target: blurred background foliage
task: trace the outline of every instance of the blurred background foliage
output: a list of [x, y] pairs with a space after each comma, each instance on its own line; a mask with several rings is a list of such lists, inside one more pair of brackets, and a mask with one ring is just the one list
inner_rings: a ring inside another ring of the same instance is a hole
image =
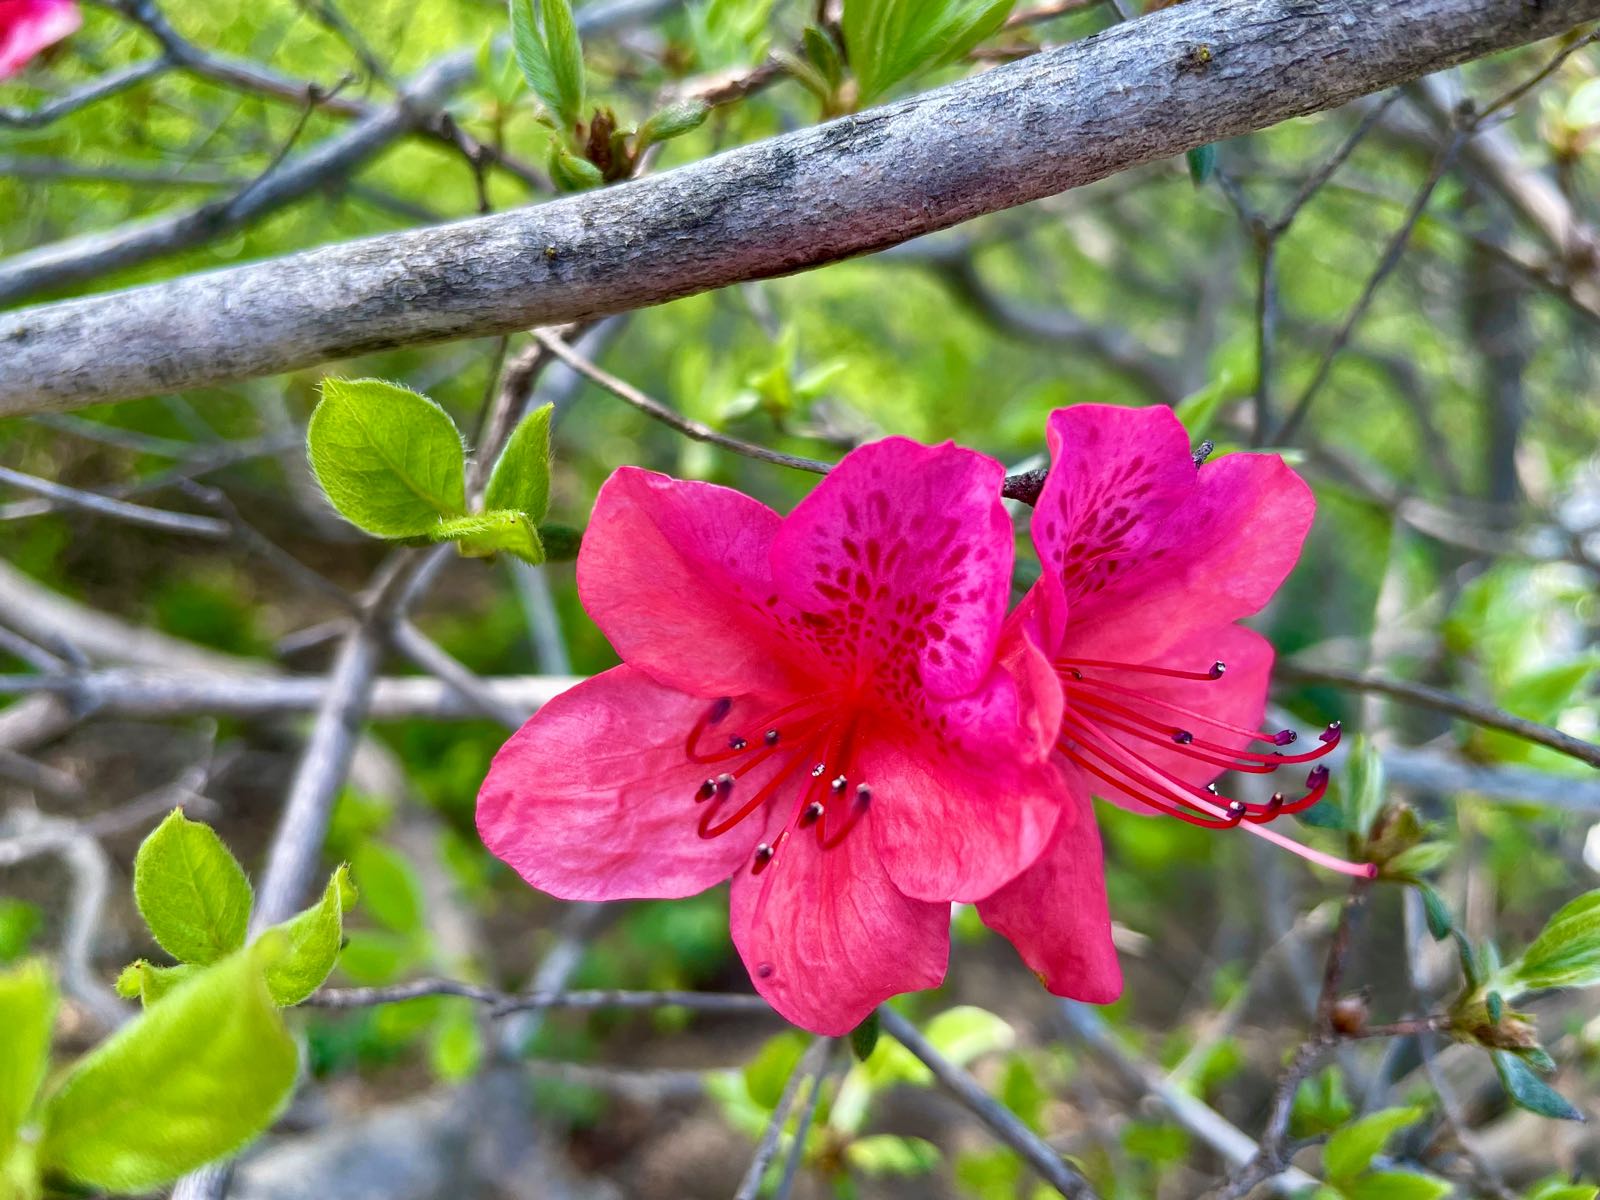
[[[1250, 443], [1257, 368], [1256, 244], [1234, 201], [1274, 213], [1370, 110], [1361, 104], [1220, 146], [1217, 175], [1197, 186], [1182, 162], [1159, 163], [869, 259], [702, 296], [605, 322], [586, 345], [605, 367], [686, 414], [753, 441], [823, 458], [882, 433], [962, 441], [1018, 466], [1038, 464], [1047, 411], [1070, 402], [1171, 403], [1223, 453]], [[1286, 453], [1316, 486], [1320, 520], [1297, 573], [1260, 624], [1286, 657], [1412, 678], [1595, 739], [1600, 543], [1600, 337], [1593, 308], [1507, 264], [1531, 236], [1503, 198], [1466, 167], [1448, 174]], [[314, 1090], [293, 1112], [283, 1139], [486, 1075], [505, 1056], [526, 1063], [563, 1183], [574, 1195], [727, 1196], [803, 1044], [757, 1020], [621, 1014], [482, 1023], [466, 1000], [432, 998], [307, 1021]], [[505, 731], [487, 721], [403, 720], [373, 726], [385, 767], [353, 782], [339, 801], [326, 859], [351, 861], [362, 895], [339, 971], [349, 984], [442, 973], [523, 987], [553, 948], [576, 957], [573, 987], [743, 987], [720, 895], [578, 915], [530, 892], [480, 848], [471, 825], [476, 788]], [[1283, 1052], [1301, 1037], [1336, 884], [1255, 841], [1103, 809], [1111, 893], [1130, 984], [1105, 1016], [1118, 1043], [1247, 1130], [1258, 1125]], [[1520, 946], [1600, 869], [1600, 803], [1594, 770], [1544, 748], [1379, 698], [1286, 676], [1274, 698], [1304, 726], [1339, 718], [1396, 758], [1390, 776], [1454, 849], [1433, 882], [1474, 940]], [[347, 126], [348, 118], [171, 72], [34, 130], [0, 125], [0, 254], [9, 255], [222, 198]], [[321, 370], [0, 425], [5, 465], [72, 486], [183, 509], [182, 479], [219, 487], [273, 541], [346, 587], [362, 587], [385, 551], [336, 520], [308, 482], [302, 440]], [[1105, 1196], [1192, 1196], [1219, 1160], [1157, 1107], [1140, 1107], [1082, 1056], [1054, 1003], [969, 912], [961, 912], [949, 983], [904, 1004], [1031, 1125], [1082, 1160]], [[302, 672], [324, 669], [330, 606], [236, 549], [118, 524], [17, 494], [0, 507], [0, 552], [12, 569], [77, 602], [225, 654]], [[80, 785], [54, 796], [7, 784], [7, 802], [85, 819], [137, 800], [198, 761], [207, 769], [189, 800], [257, 870], [299, 742], [294, 718], [159, 722], [89, 714], [36, 755]], [[1379, 262], [1438, 149], [1413, 95], [1400, 98], [1275, 246], [1278, 297], [1268, 402], [1281, 420]], [[1028, 1195], [1020, 1160], [962, 1126], [896, 1045], [836, 1077], [809, 1135], [805, 1195]], [[412, 136], [269, 218], [92, 282], [99, 291], [544, 198], [506, 171], [479, 172], [453, 147]], [[616, 660], [579, 605], [570, 566], [451, 564], [416, 619], [446, 650], [483, 675], [594, 673]], [[587, 43], [594, 96], [637, 123], [692, 79], [749, 69], [798, 42], [814, 6], [787, 0], [699, 0]], [[477, 52], [478, 76], [450, 107], [462, 130], [527, 162], [544, 163], [551, 135], [505, 54], [503, 7], [478, 0], [359, 0], [343, 12], [393, 81], [460, 47]], [[731, 484], [787, 509], [813, 480], [690, 442], [557, 370], [544, 383], [556, 407], [553, 519], [581, 526], [600, 481], [623, 462]], [[167, 14], [188, 40], [375, 103], [391, 94], [324, 19], [320, 0], [171, 0]], [[1600, 153], [1600, 57], [1580, 51], [1492, 131], [1582, 219], [1595, 220]], [[1415, 1054], [1348, 1052], [1303, 1091], [1296, 1132], [1327, 1132], [1385, 1104], [1423, 1104], [1388, 1145], [1393, 1161], [1448, 1164], [1451, 1152]], [[1506, 1108], [1480, 1062], [1439, 1056], [1486, 1156], [1515, 1188], [1600, 1170], [1595, 1139]], [[82, 31], [0, 90], [0, 105], [26, 109], [152, 54], [152, 40], [111, 7], [89, 6]], [[432, 396], [474, 430], [505, 348], [482, 341], [388, 352], [325, 370], [399, 380]], [[818, 98], [783, 77], [666, 145], [658, 170], [817, 121]], [[1377, 892], [1350, 975], [1382, 1013], [1408, 1012], [1407, 941], [1419, 935], [1397, 888]], [[1562, 1092], [1593, 1115], [1600, 1092], [1600, 1026], [1591, 992], [1537, 1006]], [[0, 906], [0, 963], [55, 944], [64, 918], [60, 873], [41, 865], [8, 873]], [[104, 838], [115, 882], [96, 961], [113, 965], [150, 949], [124, 903], [130, 855], [152, 818]], [[1111, 5], [1091, 4], [990, 39], [1004, 53], [1089, 35], [1116, 19]], [[1538, 68], [1549, 47], [1471, 65], [1443, 84], [1453, 94], [1493, 97]], [[900, 84], [918, 91], [975, 69], [962, 61]], [[1422, 946], [1423, 986], [1449, 970]], [[540, 651], [537, 629], [555, 630], [562, 655]]]

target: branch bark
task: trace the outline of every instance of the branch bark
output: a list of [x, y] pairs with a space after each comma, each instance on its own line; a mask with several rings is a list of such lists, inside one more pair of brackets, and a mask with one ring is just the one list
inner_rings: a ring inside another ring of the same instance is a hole
[[59, 409], [264, 375], [400, 345], [482, 336], [597, 317], [747, 280], [785, 274], [865, 252], [1080, 185], [1132, 166], [1329, 107], [1470, 59], [1561, 32], [1600, 14], [1600, 0], [1369, 0], [1358, 13], [1344, 0], [1192, 0], [1086, 39], [909, 99], [733, 151], [662, 175], [510, 213], [335, 246], [252, 265], [0, 316], [0, 414]]

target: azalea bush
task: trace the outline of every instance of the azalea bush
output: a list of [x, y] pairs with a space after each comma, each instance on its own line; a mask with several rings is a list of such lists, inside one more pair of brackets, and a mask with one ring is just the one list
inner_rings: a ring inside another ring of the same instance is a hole
[[[1600, 405], [1594, 404], [1596, 35], [1565, 36], [825, 269], [620, 312], [445, 345], [399, 345], [266, 378], [0, 421], [0, 691], [0, 1196], [873, 1196], [1595, 1200], [1600, 1173], [1600, 652]], [[359, 237], [386, 282], [321, 280], [332, 320], [397, 293], [426, 308], [432, 245], [397, 232], [551, 200], [573, 212], [638, 180], [833, 119], [819, 144], [846, 148], [934, 89], [1209, 3], [552, 0], [233, 4], [0, 0], [0, 308], [223, 268]], [[1173, 79], [1233, 70], [1234, 40], [1183, 43]], [[589, 269], [567, 244], [521, 247], [552, 278]], [[693, 242], [701, 197], [685, 190], [662, 226]], [[1212, 3], [1219, 29], [1248, 6]]]

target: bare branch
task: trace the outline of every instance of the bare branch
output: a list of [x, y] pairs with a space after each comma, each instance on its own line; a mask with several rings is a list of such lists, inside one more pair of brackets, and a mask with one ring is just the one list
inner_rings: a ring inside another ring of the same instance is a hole
[[[413, 231], [0, 317], [8, 371], [0, 381], [0, 413], [63, 408], [277, 372], [378, 349], [571, 322], [837, 260], [1089, 182], [1117, 171], [1352, 99], [1474, 57], [1554, 34], [1600, 15], [1600, 0], [1370, 0], [1355, 21], [1345, 0], [1306, 0], [1287, 9], [1277, 0], [1191, 0], [1081, 41], [906, 100], [744, 148], [659, 176], [531, 208], [433, 229]], [[305, 187], [319, 164], [302, 160], [299, 174], [269, 194]], [[1196, 44], [1213, 51], [1204, 70], [1187, 68]]]
[[1330, 684], [1338, 687], [1380, 694], [1411, 704], [1456, 716], [1474, 724], [1504, 732], [1600, 768], [1600, 746], [1539, 723], [1440, 689], [1371, 673], [1313, 666], [1289, 661], [1280, 664], [1276, 670], [1281, 677], [1301, 682]]
[[754, 1200], [759, 1194], [766, 1170], [776, 1153], [790, 1114], [799, 1097], [802, 1086], [809, 1081], [814, 1096], [820, 1085], [825, 1063], [833, 1044], [830, 1039], [818, 1037], [814, 1039], [792, 1072], [758, 1144], [755, 1154], [735, 1195], [735, 1200]]
[[881, 1027], [928, 1067], [936, 1079], [983, 1122], [996, 1137], [1020, 1155], [1041, 1177], [1063, 1195], [1074, 1199], [1093, 1200], [1095, 1193], [1085, 1179], [1033, 1132], [1009, 1109], [995, 1100], [967, 1073], [944, 1058], [907, 1019], [888, 1006], [878, 1008]]

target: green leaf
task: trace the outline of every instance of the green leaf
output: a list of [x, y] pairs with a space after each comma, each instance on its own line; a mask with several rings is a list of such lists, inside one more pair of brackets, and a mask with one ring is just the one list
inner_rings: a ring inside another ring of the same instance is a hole
[[42, 915], [37, 905], [8, 897], [0, 898], [0, 965], [11, 963], [22, 957], [28, 950], [42, 923]]
[[841, 24], [848, 57], [858, 79], [860, 103], [867, 104], [910, 75], [956, 61], [1000, 28], [1013, 6], [1015, 0], [845, 0]]
[[85, 1185], [122, 1192], [144, 1192], [235, 1151], [268, 1127], [290, 1095], [297, 1074], [298, 1054], [265, 985], [264, 968], [283, 947], [279, 938], [265, 938], [181, 983], [167, 998], [127, 1024], [78, 1062], [44, 1104], [40, 1165]]
[[583, 538], [583, 530], [571, 526], [554, 523], [545, 523], [539, 527], [538, 533], [547, 562], [557, 562], [571, 561], [576, 558]]
[[1336, 1067], [1330, 1066], [1312, 1077], [1302, 1081], [1297, 1089], [1291, 1112], [1291, 1132], [1299, 1138], [1329, 1132], [1345, 1124], [1354, 1113], [1354, 1107], [1346, 1092], [1342, 1072]]
[[48, 967], [43, 961], [33, 960], [0, 974], [0, 1028], [3, 1032], [3, 1048], [0, 1052], [0, 1163], [7, 1158], [28, 1115], [48, 1068], [57, 994]]
[[435, 541], [455, 541], [461, 554], [468, 557], [488, 557], [501, 552], [510, 553], [534, 565], [545, 562], [545, 550], [539, 535], [523, 513], [507, 510], [496, 510], [441, 522], [432, 535]]
[[492, 510], [512, 510], [523, 513], [535, 525], [542, 521], [548, 509], [550, 482], [550, 425], [554, 405], [546, 404], [528, 413], [517, 425], [494, 467], [485, 493], [485, 508]]
[[880, 1034], [880, 1021], [875, 1009], [859, 1024], [850, 1032], [850, 1043], [852, 1051], [857, 1060], [863, 1062], [870, 1058], [878, 1042]]
[[1506, 1051], [1493, 1051], [1492, 1057], [1503, 1086], [1514, 1103], [1527, 1110], [1549, 1118], [1582, 1122], [1586, 1119], [1580, 1111], [1546, 1083], [1524, 1062], [1514, 1054]]
[[1324, 1170], [1329, 1180], [1344, 1188], [1347, 1182], [1367, 1170], [1373, 1159], [1395, 1133], [1419, 1120], [1423, 1114], [1421, 1107], [1395, 1107], [1377, 1111], [1332, 1134], [1324, 1149]]
[[636, 136], [635, 151], [642, 154], [649, 146], [687, 134], [703, 124], [711, 109], [701, 101], [690, 99], [669, 106], [654, 113], [641, 125]]
[[137, 905], [158, 944], [179, 961], [205, 965], [216, 961], [243, 946], [252, 904], [252, 890], [240, 865], [210, 826], [190, 821], [176, 808], [140, 845], [134, 864], [133, 885]]
[[1569, 1182], [1565, 1177], [1558, 1176], [1542, 1181], [1524, 1193], [1524, 1200], [1600, 1200], [1600, 1190], [1593, 1185]]
[[1207, 182], [1214, 172], [1216, 159], [1216, 147], [1214, 143], [1209, 143], [1186, 152], [1187, 164], [1192, 183], [1198, 188]]
[[474, 1006], [471, 1001], [463, 1000], [445, 1005], [430, 1032], [429, 1045], [429, 1063], [436, 1076], [446, 1083], [460, 1083], [475, 1074], [483, 1059], [484, 1045]]
[[1454, 1185], [1448, 1181], [1437, 1177], [1409, 1171], [1394, 1170], [1369, 1173], [1352, 1182], [1343, 1185], [1342, 1189], [1348, 1200], [1440, 1200], [1454, 1191]]
[[1015, 1040], [1015, 1033], [1011, 1026], [1000, 1017], [984, 1009], [972, 1006], [958, 1006], [937, 1014], [927, 1023], [924, 1033], [930, 1043], [947, 1059], [963, 1067], [986, 1054], [1011, 1047]]
[[1420, 843], [1404, 851], [1383, 865], [1382, 873], [1385, 877], [1412, 880], [1431, 873], [1446, 862], [1454, 850], [1453, 844], [1441, 841]]
[[1422, 898], [1426, 922], [1430, 933], [1436, 941], [1441, 941], [1450, 935], [1453, 928], [1453, 917], [1445, 903], [1434, 888], [1426, 884], [1417, 884], [1416, 887]]
[[563, 147], [552, 144], [547, 166], [554, 182], [560, 190], [568, 192], [580, 192], [601, 186], [605, 181], [603, 172], [595, 164]]
[[1360, 841], [1366, 841], [1384, 807], [1386, 798], [1386, 782], [1381, 758], [1364, 736], [1358, 736], [1353, 743], [1343, 776], [1343, 806], [1346, 816], [1346, 828]]
[[815, 25], [808, 25], [802, 32], [802, 45], [807, 59], [831, 88], [837, 89], [843, 78], [843, 65], [833, 38], [827, 33]]
[[139, 999], [143, 1007], [148, 1007], [165, 997], [177, 985], [204, 968], [200, 965], [185, 963], [170, 967], [162, 967], [141, 959], [130, 964], [119, 975], [115, 984], [117, 993], [125, 998]]
[[312, 469], [334, 508], [349, 522], [373, 535], [388, 538], [425, 537], [442, 517], [464, 515], [464, 454], [459, 433], [449, 415], [434, 401], [406, 388], [378, 380], [343, 380], [330, 378], [323, 381], [323, 396], [308, 426], [308, 449]]
[[1250, 388], [1237, 367], [1224, 367], [1210, 383], [1180, 400], [1174, 408], [1174, 412], [1192, 439], [1201, 440], [1210, 429], [1219, 409], [1225, 402], [1241, 398]]
[[545, 40], [552, 72], [561, 104], [558, 110], [569, 125], [575, 125], [583, 119], [586, 100], [586, 85], [581, 41], [569, 0], [541, 0]]
[[787, 1082], [805, 1050], [807, 1040], [797, 1031], [787, 1031], [776, 1036], [766, 1042], [744, 1069], [743, 1074], [748, 1094], [753, 1101], [767, 1111], [775, 1109]]
[[343, 939], [343, 915], [355, 901], [357, 891], [350, 879], [349, 868], [341, 864], [332, 875], [319, 902], [275, 927], [286, 940], [285, 953], [266, 970], [267, 984], [275, 1002], [282, 1007], [296, 1005], [312, 994], [325, 981], [337, 962]]
[[1495, 987], [1509, 995], [1558, 987], [1586, 987], [1600, 984], [1600, 890], [1593, 890], [1571, 901], [1554, 914], [1534, 941], [1517, 960], [1503, 967], [1494, 977]]
[[353, 855], [352, 868], [354, 877], [359, 883], [366, 911], [377, 921], [395, 933], [410, 935], [421, 931], [423, 906], [420, 884], [410, 863], [401, 855], [378, 842], [369, 840], [361, 845]]
[[580, 39], [568, 0], [545, 0], [537, 9], [534, 0], [510, 0], [510, 21], [515, 57], [524, 77], [552, 115], [571, 133], [581, 123], [585, 102], [585, 83]]
[[898, 1175], [907, 1176], [925, 1174], [937, 1168], [942, 1156], [937, 1147], [924, 1139], [887, 1134], [879, 1134], [855, 1139], [846, 1146], [845, 1156], [850, 1165], [869, 1175]]

